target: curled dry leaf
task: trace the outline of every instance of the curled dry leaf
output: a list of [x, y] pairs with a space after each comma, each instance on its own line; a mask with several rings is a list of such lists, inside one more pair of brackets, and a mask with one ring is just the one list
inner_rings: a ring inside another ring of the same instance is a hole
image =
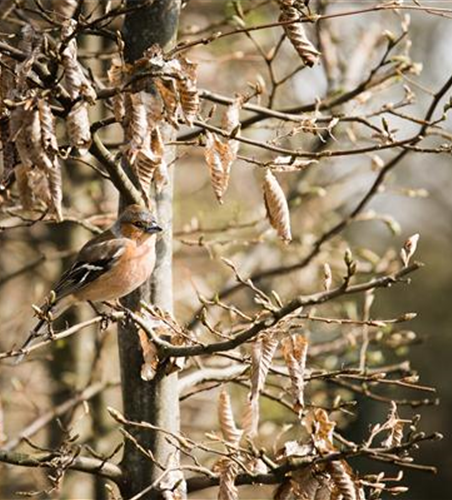
[[151, 183], [154, 181], [159, 191], [168, 181], [167, 166], [165, 160], [165, 153], [163, 141], [159, 125], [155, 124], [153, 118], [150, 119], [149, 107], [153, 105], [153, 101], [146, 96], [144, 92], [133, 93], [126, 96], [126, 119], [124, 124], [126, 131], [125, 135], [128, 142], [128, 146], [126, 150], [126, 155], [132, 168], [140, 182], [143, 192], [146, 196], [150, 191]]
[[25, 208], [32, 208], [35, 201], [40, 200], [51, 207], [58, 220], [62, 219], [61, 205], [62, 201], [62, 184], [60, 163], [57, 155], [58, 147], [54, 127], [54, 121], [49, 104], [44, 99], [30, 98], [14, 109], [11, 115], [10, 125], [12, 138], [16, 145], [22, 164], [18, 178], [19, 193]]
[[62, 42], [65, 46], [62, 52], [62, 62], [64, 69], [66, 86], [71, 99], [75, 100], [82, 96], [89, 104], [94, 104], [96, 97], [96, 92], [90, 80], [86, 77], [82, 67], [77, 58], [77, 43], [73, 34], [77, 25], [76, 21], [70, 19], [63, 24], [61, 36], [63, 40]]
[[215, 471], [219, 473], [220, 477], [219, 486], [218, 496], [218, 500], [238, 500], [238, 489], [235, 483], [235, 479], [238, 473], [238, 464], [230, 459], [226, 458], [221, 458], [215, 466]]
[[47, 172], [51, 202], [53, 210], [58, 220], [62, 220], [62, 200], [63, 196], [62, 189], [62, 185], [61, 166], [57, 155], [58, 151], [58, 145], [55, 130], [55, 121], [48, 101], [41, 98], [38, 102], [38, 109], [41, 132], [41, 142], [44, 152], [43, 157], [43, 165]]
[[142, 350], [143, 356], [143, 363], [141, 369], [141, 378], [146, 381], [151, 381], [155, 377], [157, 370], [159, 361], [157, 353], [157, 349], [155, 345], [148, 337], [145, 331], [139, 328], [138, 332], [140, 344]]
[[330, 420], [326, 411], [320, 408], [308, 412], [302, 423], [310, 435], [315, 448], [322, 452], [334, 451], [333, 438], [333, 433], [336, 423]]
[[126, 94], [125, 103], [125, 111], [126, 115], [125, 120], [125, 138], [129, 145], [129, 149], [136, 152], [148, 144], [150, 135], [148, 124], [146, 100], [144, 92], [139, 92], [135, 93], [130, 93]]
[[269, 169], [267, 169], [265, 175], [263, 188], [264, 198], [268, 218], [272, 226], [277, 232], [280, 237], [286, 242], [290, 242], [292, 238], [290, 224], [290, 214], [286, 198], [282, 189], [275, 177]]
[[342, 497], [343, 500], [359, 500], [358, 492], [359, 486], [355, 482], [353, 478], [351, 469], [345, 461], [333, 461], [328, 464], [327, 469], [331, 476], [332, 481], [334, 484], [337, 491]]
[[298, 334], [284, 338], [281, 343], [283, 356], [287, 366], [291, 383], [291, 390], [294, 401], [294, 409], [300, 414], [304, 407], [304, 379], [308, 347], [308, 342], [304, 336]]
[[237, 428], [234, 418], [232, 410], [231, 402], [229, 394], [224, 390], [220, 393], [218, 409], [218, 414], [220, 426], [221, 431], [225, 440], [229, 445], [233, 446], [237, 446], [239, 443], [242, 435], [242, 431]]
[[299, 20], [299, 12], [295, 7], [291, 6], [281, 5], [281, 14], [279, 20], [281, 22], [286, 22], [289, 24], [284, 24], [284, 30], [288, 38], [300, 56], [304, 64], [311, 67], [315, 65], [319, 59], [320, 53], [309, 40], [304, 29], [303, 25]]
[[87, 153], [91, 144], [91, 138], [90, 123], [87, 103], [83, 101], [78, 101], [72, 108], [68, 114], [66, 121], [67, 131], [71, 146], [77, 148], [80, 154], [83, 155]]
[[216, 136], [218, 135], [206, 131], [206, 144], [204, 152], [206, 162], [209, 168], [212, 186], [215, 194], [219, 202], [223, 204], [223, 197], [227, 189], [229, 182], [230, 172], [231, 166], [235, 158], [234, 154], [231, 150], [229, 142], [224, 143]]
[[124, 84], [125, 70], [124, 66], [119, 58], [113, 58], [109, 69], [107, 72], [108, 79], [110, 84], [118, 90], [112, 98], [111, 98], [113, 106], [113, 112], [116, 120], [121, 123], [125, 115], [125, 102], [124, 93], [120, 91], [123, 84]]
[[[240, 110], [243, 104], [243, 97], [240, 96], [235, 98], [233, 103], [227, 106], [222, 118], [222, 129], [229, 133], [234, 137], [238, 136], [240, 132]], [[233, 162], [236, 158], [239, 150], [240, 142], [232, 138], [228, 140], [231, 157], [233, 157]]]
[[[316, 500], [321, 497], [316, 496], [320, 489], [324, 488], [324, 480], [321, 475], [316, 475], [311, 468], [304, 468], [302, 469], [293, 471], [290, 476], [276, 489], [273, 496], [274, 500], [294, 499], [312, 500]], [[312, 444], [302, 444], [297, 441], [289, 441], [284, 444], [282, 449], [278, 451], [276, 458], [279, 463], [287, 463], [313, 454], [314, 450]], [[324, 500], [331, 500], [328, 495]]]
[[197, 88], [197, 76], [196, 74], [197, 64], [192, 62], [185, 58], [181, 57], [178, 60], [181, 69], [181, 73], [177, 79], [176, 77], [176, 84], [179, 95], [181, 107], [187, 124], [191, 126], [199, 111], [199, 94]]
[[50, 153], [58, 153], [58, 144], [55, 131], [55, 120], [51, 110], [50, 104], [44, 99], [40, 99], [38, 102], [38, 109], [41, 128], [42, 139], [42, 143], [45, 150]]
[[154, 82], [163, 103], [164, 117], [173, 127], [178, 128], [177, 116], [177, 112], [179, 104], [179, 97], [176, 85], [174, 79], [170, 79], [156, 78]]
[[403, 437], [404, 421], [400, 419], [398, 414], [396, 402], [391, 402], [391, 408], [386, 421], [381, 427], [388, 430], [388, 435], [386, 439], [381, 443], [384, 448], [391, 448], [395, 446], [399, 446], [403, 442]]
[[235, 131], [240, 127], [240, 110], [243, 104], [243, 97], [239, 96], [234, 99], [232, 104], [228, 105], [223, 115], [222, 120], [222, 129], [231, 134]]
[[21, 32], [20, 49], [28, 56], [21, 62], [15, 65], [15, 73], [17, 76], [17, 80], [15, 92], [17, 96], [23, 96], [28, 87], [27, 80], [31, 75], [33, 71], [33, 66], [36, 61], [41, 50], [42, 42], [43, 38], [41, 34], [35, 31], [35, 29], [29, 24], [22, 28]]
[[273, 358], [279, 342], [276, 338], [274, 338], [269, 334], [265, 334], [259, 338], [259, 340], [253, 344], [251, 359], [251, 385], [248, 397], [248, 402], [243, 424], [244, 429], [249, 436], [253, 436], [257, 434], [259, 418], [259, 406], [258, 401], [260, 392], [264, 387], [265, 381]]

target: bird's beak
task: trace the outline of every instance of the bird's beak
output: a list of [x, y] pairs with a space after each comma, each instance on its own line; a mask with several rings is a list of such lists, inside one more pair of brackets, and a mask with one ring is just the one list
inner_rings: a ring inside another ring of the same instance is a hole
[[151, 222], [146, 229], [146, 232], [150, 234], [153, 234], [158, 233], [163, 231], [162, 227], [157, 224], [156, 222]]

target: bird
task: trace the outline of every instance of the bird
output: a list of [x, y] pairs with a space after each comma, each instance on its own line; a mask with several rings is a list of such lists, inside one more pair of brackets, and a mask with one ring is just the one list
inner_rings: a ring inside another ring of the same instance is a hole
[[82, 302], [102, 302], [116, 300], [129, 294], [145, 282], [151, 275], [155, 265], [156, 257], [155, 249], [157, 234], [163, 231], [151, 211], [137, 204], [133, 204], [126, 207], [118, 217], [113, 226], [91, 239], [82, 247], [71, 266], [61, 277], [50, 293], [45, 305], [39, 308], [41, 318], [21, 348], [22, 352], [41, 335], [40, 331], [45, 323], [58, 317], [73, 305]]

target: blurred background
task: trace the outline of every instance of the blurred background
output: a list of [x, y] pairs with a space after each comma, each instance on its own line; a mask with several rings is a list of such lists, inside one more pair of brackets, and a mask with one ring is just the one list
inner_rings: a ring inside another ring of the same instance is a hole
[[[363, 213], [339, 238], [333, 239], [308, 268], [274, 279], [272, 284], [284, 299], [296, 293], [306, 294], [321, 290], [321, 265], [328, 259], [338, 280], [343, 252], [349, 246], [363, 268], [399, 251], [407, 237], [419, 232], [420, 238], [416, 258], [426, 266], [412, 276], [412, 284], [378, 292], [373, 309], [374, 317], [396, 317], [408, 311], [419, 314], [407, 327], [416, 333], [416, 343], [393, 350], [386, 361], [409, 359], [412, 367], [419, 372], [421, 385], [436, 387], [440, 405], [400, 409], [401, 416], [422, 413], [422, 430], [443, 432], [445, 439], [422, 447], [418, 462], [438, 466], [438, 475], [406, 472], [404, 483], [410, 485], [409, 500], [445, 500], [452, 497], [452, 454], [449, 428], [452, 421], [451, 333], [452, 311], [452, 168], [450, 154], [410, 154], [403, 159]], [[276, 240], [266, 221], [261, 189], [263, 171], [242, 158], [233, 165], [230, 186], [222, 206], [215, 199], [198, 139], [180, 145], [175, 169], [174, 270], [176, 317], [181, 322], [188, 322], [199, 305], [197, 294], [210, 298], [232, 278], [219, 257], [231, 258], [244, 274], [293, 261], [306, 253], [315, 238], [351, 211], [374, 179], [378, 165], [394, 155], [393, 151], [325, 159], [306, 171], [278, 176], [290, 203], [294, 244], [287, 248]], [[421, 119], [435, 94], [452, 74], [452, 1], [404, 1], [405, 5], [424, 9], [368, 12], [324, 21], [328, 26], [321, 41], [321, 33], [309, 27], [308, 32], [316, 47], [328, 47], [330, 71], [325, 71], [325, 62], [308, 70], [299, 71], [279, 85], [273, 96], [270, 74], [259, 50], [270, 51], [281, 38], [281, 29], [255, 31], [251, 38], [244, 35], [224, 38], [212, 44], [193, 47], [188, 56], [199, 64], [199, 87], [228, 97], [249, 92], [255, 83], [266, 86], [258, 101], [278, 109], [310, 104], [320, 97], [356, 87], [381, 58], [388, 37], [399, 35], [405, 15], [410, 15], [409, 41], [403, 47], [414, 65], [414, 70], [348, 102], [337, 112], [349, 114], [371, 113], [403, 99], [405, 84], [415, 96], [412, 104], [398, 111]], [[28, 424], [73, 396], [76, 390], [98, 383], [88, 406], [77, 406], [30, 439], [48, 448], [58, 443], [69, 421], [79, 440], [102, 453], [110, 453], [121, 439], [104, 407], [120, 407], [119, 378], [114, 327], [105, 331], [85, 330], [67, 341], [58, 344], [19, 367], [3, 363], [0, 372], [1, 429], [4, 443], [16, 436]], [[31, 304], [38, 304], [76, 252], [91, 235], [91, 226], [105, 228], [114, 218], [117, 205], [116, 192], [87, 164], [73, 157], [64, 164], [65, 222], [58, 225], [45, 223], [23, 224], [5, 201], [0, 227], [0, 350], [5, 351], [20, 343], [33, 323]], [[247, 26], [275, 22], [278, 14], [274, 1], [246, 1], [190, 0], [181, 14], [180, 37], [189, 39], [240, 26], [237, 9], [242, 9]], [[207, 432], [216, 427], [216, 401], [208, 391], [182, 403], [183, 431]], [[288, 133], [293, 126], [265, 120], [247, 129], [244, 135], [263, 141], [288, 132], [287, 145], [315, 149], [319, 137], [305, 132]], [[43, 487], [47, 482], [41, 471], [2, 466], [0, 481], [1, 498], [12, 498], [16, 490]], [[101, 85], [108, 85], [104, 74], [110, 63], [109, 44], [87, 35], [79, 42], [84, 61]], [[328, 141], [332, 150], [368, 144], [370, 138], [356, 122], [336, 127]], [[365, 418], [354, 419], [345, 431], [350, 440], [365, 436], [370, 424], [380, 421], [386, 409], [363, 401]], [[381, 2], [311, 0], [312, 9], [332, 14], [372, 8]], [[301, 63], [296, 53], [286, 39], [272, 69], [280, 82]], [[92, 498], [94, 486], [81, 474], [70, 473], [67, 498]], [[290, 418], [266, 404], [262, 411], [263, 435], [271, 443], [275, 427]], [[398, 140], [417, 132], [419, 124], [392, 113], [384, 116]], [[114, 125], [102, 134], [113, 151], [122, 145], [121, 127]], [[445, 133], [425, 141], [432, 147], [451, 142], [451, 117], [441, 123]], [[218, 123], [222, 110], [206, 98], [202, 104], [202, 113]], [[243, 145], [239, 154], [250, 160], [257, 154], [261, 162], [270, 159], [270, 154]], [[69, 324], [93, 316], [89, 307], [82, 307], [64, 320]], [[352, 317], [361, 305], [358, 301], [340, 306]], [[235, 298], [242, 307], [251, 305], [244, 293]], [[92, 118], [103, 118], [106, 109], [94, 108]], [[17, 29], [2, 21], [0, 31], [8, 33]], [[371, 352], [375, 360], [387, 355], [377, 347]], [[256, 490], [249, 488], [242, 498], [256, 498]], [[427, 8], [445, 8], [444, 13], [429, 13]], [[237, 387], [237, 401], [245, 398], [245, 392]], [[359, 469], [369, 471], [369, 462], [359, 462]], [[202, 498], [215, 498], [214, 490], [204, 492]], [[368, 119], [381, 124], [379, 114]], [[183, 128], [178, 133], [183, 138], [190, 131]], [[270, 489], [258, 489], [258, 495], [268, 494]], [[311, 337], [323, 332], [312, 327]], [[254, 115], [243, 110], [242, 119]]]

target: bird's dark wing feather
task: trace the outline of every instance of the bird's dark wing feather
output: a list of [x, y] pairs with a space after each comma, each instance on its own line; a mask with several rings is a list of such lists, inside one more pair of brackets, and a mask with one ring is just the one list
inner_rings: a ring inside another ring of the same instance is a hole
[[80, 290], [92, 282], [111, 269], [126, 250], [126, 240], [119, 239], [103, 241], [100, 237], [99, 239], [91, 241], [81, 250], [72, 266], [63, 274], [60, 280], [54, 288], [57, 300]]

